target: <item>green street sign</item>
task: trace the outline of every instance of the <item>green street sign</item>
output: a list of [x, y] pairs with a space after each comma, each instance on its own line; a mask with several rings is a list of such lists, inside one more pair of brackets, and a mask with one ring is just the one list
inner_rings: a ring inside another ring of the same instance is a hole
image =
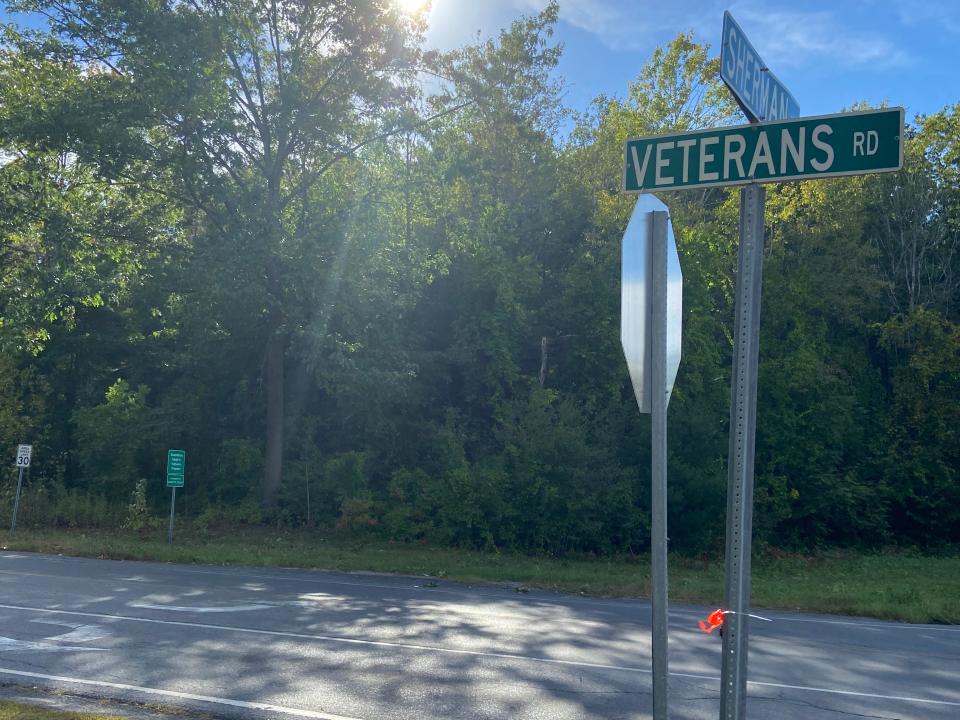
[[168, 450], [167, 469], [167, 487], [184, 487], [185, 462], [185, 450]]
[[900, 170], [903, 160], [903, 108], [890, 109], [801, 118], [626, 140], [623, 190], [631, 194], [752, 183], [769, 183], [863, 174]]

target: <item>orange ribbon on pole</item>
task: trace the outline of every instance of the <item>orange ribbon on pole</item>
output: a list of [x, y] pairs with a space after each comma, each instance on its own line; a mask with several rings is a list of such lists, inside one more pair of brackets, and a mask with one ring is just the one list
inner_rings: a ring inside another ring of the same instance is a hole
[[708, 615], [705, 622], [702, 620], [699, 621], [699, 627], [703, 632], [708, 634], [723, 626], [724, 618], [724, 611], [721, 609], [717, 609]]

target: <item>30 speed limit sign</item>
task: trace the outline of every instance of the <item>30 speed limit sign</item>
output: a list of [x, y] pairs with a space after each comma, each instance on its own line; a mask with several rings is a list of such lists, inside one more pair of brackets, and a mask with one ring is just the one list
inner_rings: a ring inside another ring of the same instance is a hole
[[32, 450], [32, 446], [30, 445], [20, 444], [17, 449], [16, 467], [21, 468], [26, 468], [30, 465]]

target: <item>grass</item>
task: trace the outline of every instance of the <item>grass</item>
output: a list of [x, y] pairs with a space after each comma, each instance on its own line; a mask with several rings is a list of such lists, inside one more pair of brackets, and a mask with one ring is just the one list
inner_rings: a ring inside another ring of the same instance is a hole
[[0, 700], [0, 720], [120, 720], [114, 715], [108, 715], [58, 711], [42, 708], [35, 705]]
[[[514, 583], [520, 591], [530, 587], [606, 597], [649, 596], [649, 559], [645, 555], [604, 559], [575, 557], [561, 558], [431, 547], [425, 545], [319, 538], [316, 532], [251, 528], [218, 532], [179, 530], [173, 546], [167, 544], [164, 530], [147, 533], [18, 529], [15, 533], [0, 531], [0, 548], [100, 558], [222, 565], [272, 566], [395, 573], [441, 578], [470, 583]], [[915, 623], [960, 623], [960, 556], [932, 557], [900, 552], [869, 554], [834, 552], [813, 557], [775, 554], [754, 558], [751, 600], [753, 607], [864, 616]], [[723, 582], [723, 560], [670, 556], [670, 599], [674, 602], [721, 606]]]

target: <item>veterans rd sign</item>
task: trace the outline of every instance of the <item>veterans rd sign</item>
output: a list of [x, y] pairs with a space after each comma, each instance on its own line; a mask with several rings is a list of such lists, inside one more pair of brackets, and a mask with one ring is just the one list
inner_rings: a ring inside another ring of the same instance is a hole
[[768, 68], [730, 13], [726, 10], [723, 17], [723, 34], [721, 46], [721, 59], [720, 76], [731, 91], [750, 120], [756, 121], [781, 120], [800, 116], [799, 105], [787, 89]]
[[626, 140], [623, 190], [638, 193], [754, 183], [770, 183], [894, 171], [902, 168], [903, 154], [902, 140], [904, 113], [902, 107], [761, 123]]

